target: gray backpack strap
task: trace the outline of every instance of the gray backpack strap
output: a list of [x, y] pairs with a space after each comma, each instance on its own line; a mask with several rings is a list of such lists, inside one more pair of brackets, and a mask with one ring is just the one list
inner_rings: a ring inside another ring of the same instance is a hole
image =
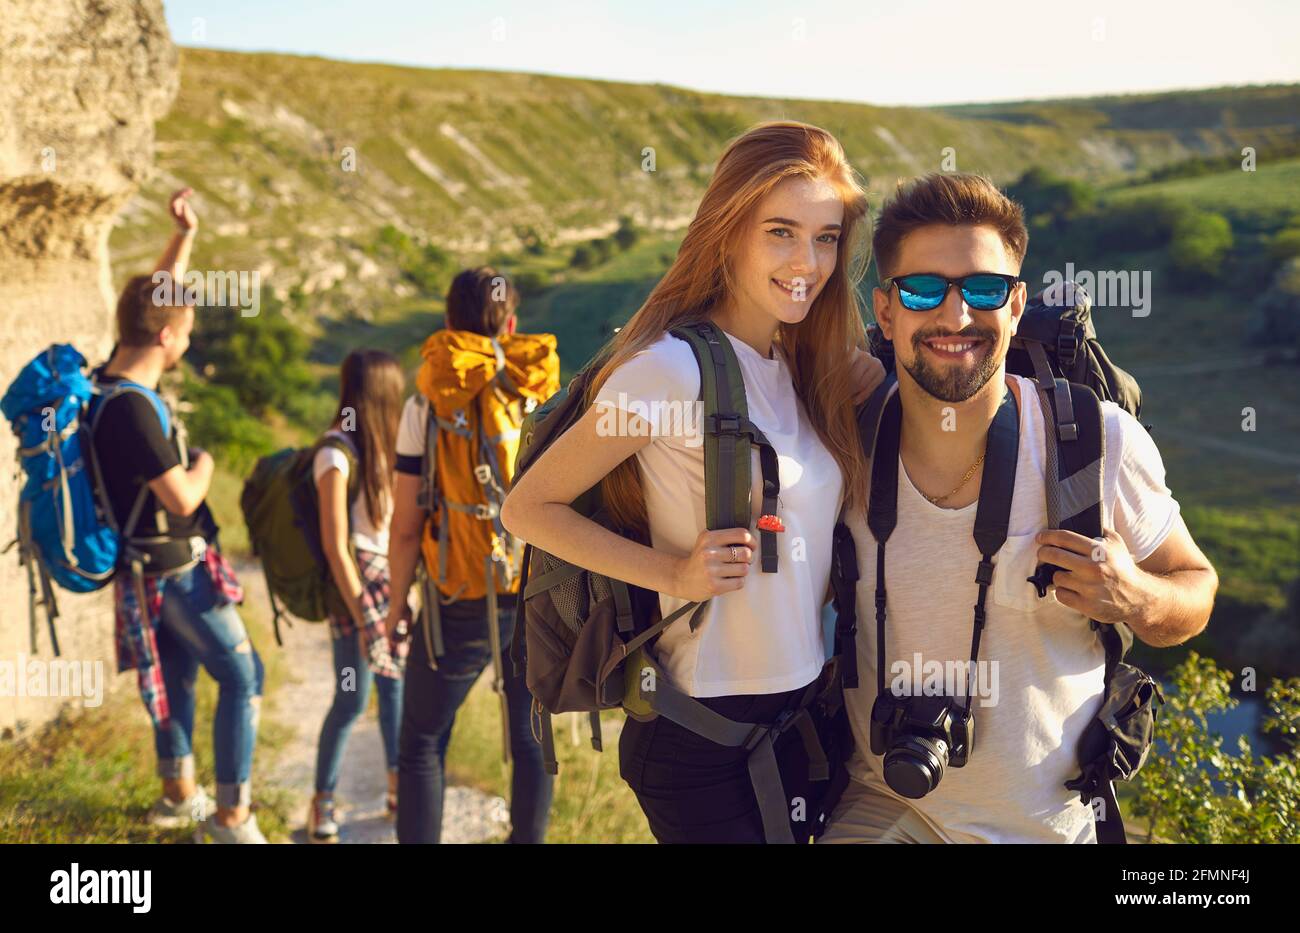
[[498, 616], [499, 610], [494, 563], [491, 553], [485, 559], [487, 621], [492, 670], [492, 690], [497, 695], [501, 714], [502, 740], [502, 762], [508, 766], [511, 761], [508, 699], [505, 692], [504, 663]]
[[796, 703], [769, 725], [733, 721], [724, 717], [672, 685], [666, 677], [657, 676], [652, 690], [641, 689], [639, 677], [636, 681], [640, 697], [655, 713], [716, 744], [726, 747], [746, 749], [749, 753], [747, 766], [763, 824], [765, 841], [769, 844], [794, 844], [789, 807], [775, 752], [775, 741], [790, 728], [797, 730], [806, 748], [810, 780], [826, 780], [829, 776], [828, 761], [809, 714], [809, 709], [822, 690], [821, 677], [808, 685]]
[[426, 422], [426, 435], [422, 463], [421, 484], [417, 499], [417, 506], [431, 514], [435, 511], [438, 503], [436, 480], [437, 468], [437, 444], [439, 428], [439, 420], [431, 402], [423, 399], [428, 411]]
[[[427, 407], [426, 430], [420, 488], [417, 494], [417, 506], [431, 518], [437, 513], [440, 519], [439, 538], [439, 579], [446, 578], [447, 518], [439, 508], [441, 500], [437, 492], [437, 445], [440, 423], [432, 403], [425, 397], [422, 402]], [[417, 570], [422, 599], [421, 622], [424, 633], [428, 666], [432, 670], [438, 670], [437, 659], [445, 653], [440, 612], [441, 601], [437, 583], [421, 558]]]
[[[105, 393], [96, 380], [93, 391], [102, 396], [89, 423], [91, 443], [87, 445], [92, 466], [93, 487], [108, 525], [125, 541], [130, 539], [136, 529], [149, 493], [148, 483], [143, 483], [132, 505], [125, 523], [118, 529], [112, 506], [102, 476], [93, 442], [93, 438], [103, 412], [108, 403], [119, 396], [132, 391], [149, 399], [152, 405], [153, 400], [148, 393], [133, 383], [125, 381], [115, 384]], [[182, 468], [188, 469], [188, 448], [183, 442], [186, 436], [184, 427], [161, 394], [153, 393], [161, 401], [167, 413], [169, 434], [175, 446]], [[167, 535], [169, 525], [165, 510], [160, 508], [155, 513], [156, 528], [160, 535]]]

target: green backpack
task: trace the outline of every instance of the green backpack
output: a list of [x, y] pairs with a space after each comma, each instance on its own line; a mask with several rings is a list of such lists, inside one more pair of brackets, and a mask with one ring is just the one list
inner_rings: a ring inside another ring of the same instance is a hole
[[313, 474], [313, 463], [318, 450], [329, 446], [343, 453], [349, 464], [348, 497], [349, 511], [359, 492], [358, 461], [350, 445], [341, 438], [326, 436], [305, 449], [286, 448], [260, 459], [243, 486], [240, 502], [254, 555], [261, 559], [271, 601], [276, 642], [282, 644], [279, 622], [286, 612], [306, 621], [323, 621], [331, 614], [346, 613], [345, 605], [335, 586], [321, 543], [319, 527], [319, 500]]
[[[551, 715], [564, 712], [588, 712], [594, 748], [601, 750], [600, 710], [621, 708], [640, 721], [662, 716], [720, 745], [750, 749], [749, 765], [767, 842], [794, 842], [788, 802], [777, 767], [773, 743], [788, 730], [798, 733], [808, 750], [811, 779], [826, 782], [845, 747], [841, 741], [820, 742], [813, 713], [830, 722], [842, 708], [840, 683], [857, 686], [853, 666], [854, 600], [843, 599], [836, 635], [836, 656], [793, 706], [773, 723], [745, 723], [728, 720], [670, 684], [652, 653], [655, 637], [673, 622], [686, 617], [693, 631], [701, 623], [707, 602], [689, 603], [662, 619], [657, 594], [569, 563], [530, 544], [525, 550], [511, 659], [524, 666], [547, 771], [557, 772]], [[780, 488], [776, 453], [763, 433], [748, 418], [743, 377], [729, 340], [708, 321], [679, 326], [669, 333], [691, 345], [701, 372], [707, 527], [712, 530], [751, 526], [751, 450], [757, 446], [762, 477], [762, 516], [776, 516]], [[584, 415], [588, 381], [599, 368], [599, 358], [524, 421], [516, 467], [516, 481], [558, 437]], [[625, 536], [608, 518], [597, 485], [571, 504], [579, 513]], [[776, 530], [759, 527], [759, 568], [766, 573], [778, 572]], [[836, 533], [836, 563], [853, 541], [841, 527]]]

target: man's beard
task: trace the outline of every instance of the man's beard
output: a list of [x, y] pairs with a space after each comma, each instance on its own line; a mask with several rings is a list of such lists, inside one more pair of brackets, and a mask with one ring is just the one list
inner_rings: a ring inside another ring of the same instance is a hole
[[931, 366], [923, 352], [923, 341], [929, 338], [949, 335], [932, 332], [917, 332], [912, 337], [913, 359], [911, 365], [899, 360], [920, 388], [937, 399], [947, 402], [959, 403], [968, 400], [980, 391], [999, 370], [1002, 360], [995, 351], [997, 336], [994, 332], [977, 328], [968, 328], [956, 336], [983, 339], [984, 354], [970, 370], [956, 365], [943, 370]]

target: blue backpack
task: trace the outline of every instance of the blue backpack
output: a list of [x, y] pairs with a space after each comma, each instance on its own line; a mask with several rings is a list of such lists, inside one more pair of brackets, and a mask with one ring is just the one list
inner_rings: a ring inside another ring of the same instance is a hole
[[91, 434], [93, 415], [106, 400], [128, 390], [148, 397], [158, 412], [165, 432], [170, 434], [170, 417], [165, 403], [155, 392], [141, 385], [123, 380], [102, 393], [87, 370], [85, 358], [70, 344], [55, 344], [46, 349], [23, 368], [0, 401], [0, 408], [19, 439], [19, 459], [26, 478], [19, 499], [17, 542], [21, 564], [27, 567], [30, 593], [32, 648], [36, 648], [36, 605], [45, 605], [54, 655], [60, 654], [53, 621], [59, 614], [51, 581], [72, 592], [83, 593], [101, 589], [115, 576], [122, 539], [131, 535], [149, 488], [143, 485], [124, 529], [118, 529], [95, 461]]

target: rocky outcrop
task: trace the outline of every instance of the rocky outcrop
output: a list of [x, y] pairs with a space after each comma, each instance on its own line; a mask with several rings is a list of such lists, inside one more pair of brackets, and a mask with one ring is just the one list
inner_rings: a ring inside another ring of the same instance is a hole
[[[0, 284], [0, 389], [40, 349], [52, 342], [72, 342], [90, 359], [101, 359], [111, 346], [112, 285], [106, 244], [113, 219], [147, 175], [153, 162], [154, 122], [168, 109], [178, 87], [177, 54], [167, 30], [160, 0], [0, 0]], [[102, 663], [106, 682], [115, 682], [111, 638], [111, 606], [104, 592], [84, 598], [61, 592], [59, 633], [64, 659]], [[27, 579], [11, 551], [0, 557], [0, 664], [15, 664], [31, 651]], [[63, 704], [57, 697], [7, 696], [0, 678], [0, 736], [27, 730], [55, 716]], [[8, 542], [16, 525], [15, 445], [0, 439], [0, 542]], [[51, 655], [42, 615], [37, 657], [47, 661]]]

